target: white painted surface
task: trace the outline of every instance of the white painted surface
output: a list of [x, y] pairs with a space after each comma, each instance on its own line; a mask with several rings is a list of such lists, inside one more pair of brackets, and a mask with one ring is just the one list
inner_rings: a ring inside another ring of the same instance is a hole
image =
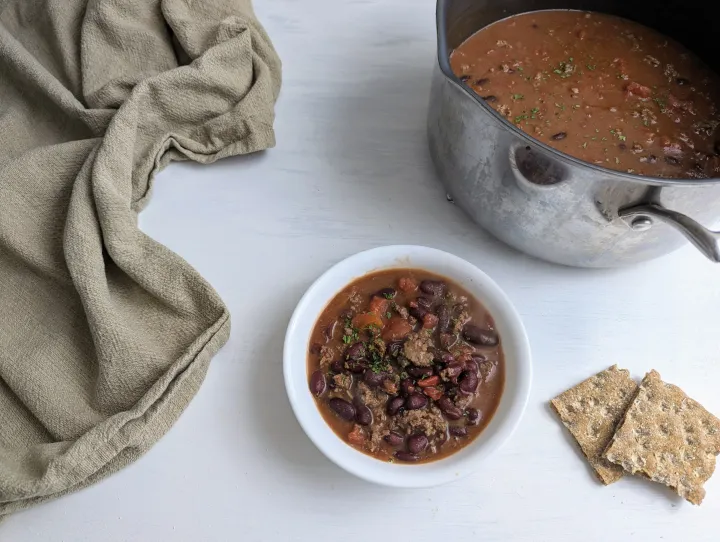
[[[424, 124], [434, 46], [433, 6], [431, 0], [255, 0], [257, 10], [284, 61], [284, 86], [278, 108], [278, 148], [258, 156], [225, 160], [212, 166], [172, 165], [159, 178], [152, 203], [140, 219], [144, 230], [186, 258], [214, 285], [230, 307], [233, 319], [232, 338], [213, 362], [201, 392], [168, 435], [141, 461], [94, 487], [12, 517], [0, 527], [1, 541], [282, 541], [286, 540], [341, 541], [393, 540], [528, 541], [717, 540], [720, 509], [720, 475], [708, 483], [706, 503], [694, 508], [663, 488], [632, 478], [606, 488], [597, 484], [546, 405], [555, 394], [615, 362], [640, 376], [651, 367], [720, 415], [720, 271], [689, 247], [661, 260], [626, 270], [594, 271], [561, 268], [527, 258], [499, 244], [471, 224], [445, 197], [433, 174], [426, 150]], [[283, 391], [281, 363], [283, 333], [295, 304], [309, 284], [330, 265], [357, 251], [391, 243], [425, 244], [453, 252], [483, 268], [508, 293], [524, 319], [534, 351], [535, 379], [528, 411], [515, 436], [491, 462], [474, 475], [453, 484], [429, 490], [393, 490], [364, 483], [334, 466], [313, 447], [294, 419]]]

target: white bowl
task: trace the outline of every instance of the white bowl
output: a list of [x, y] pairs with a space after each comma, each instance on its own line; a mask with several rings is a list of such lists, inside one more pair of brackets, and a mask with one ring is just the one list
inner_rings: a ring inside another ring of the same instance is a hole
[[[420, 246], [388, 246], [365, 251], [350, 257], [335, 265], [316, 280], [299, 302], [289, 323], [284, 346], [284, 375], [287, 394], [298, 421], [311, 440], [330, 460], [349, 472], [370, 482], [395, 487], [424, 487], [442, 484], [472, 473], [510, 437], [522, 417], [528, 400], [532, 377], [531, 352], [525, 329], [513, 305], [493, 280], [469, 262], [442, 251]], [[393, 268], [413, 268], [425, 270], [450, 278], [463, 287], [486, 307], [494, 319], [504, 353], [506, 368], [505, 386], [498, 409], [488, 425], [479, 436], [459, 451], [443, 459], [428, 463], [414, 464], [381, 461], [358, 451], [339, 438], [324, 420], [309, 389], [307, 369], [307, 358], [311, 334], [319, 316], [335, 295], [356, 279], [371, 272]]]

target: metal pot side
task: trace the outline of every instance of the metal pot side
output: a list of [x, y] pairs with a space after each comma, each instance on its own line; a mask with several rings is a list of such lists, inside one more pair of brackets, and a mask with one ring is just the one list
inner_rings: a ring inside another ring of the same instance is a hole
[[707, 26], [720, 19], [720, 4], [671, 1], [662, 5], [651, 2], [515, 0], [439, 0], [437, 13], [438, 33], [438, 61], [434, 69], [428, 118], [428, 133], [430, 152], [441, 180], [457, 204], [477, 223], [507, 244], [536, 257], [557, 263], [581, 267], [612, 267], [632, 264], [662, 256], [683, 246], [689, 239], [712, 261], [720, 261], [720, 235], [702, 226], [716, 224], [720, 218], [720, 179], [694, 180], [673, 180], [644, 177], [614, 171], [583, 162], [553, 149], [529, 136], [500, 116], [452, 74], [449, 64], [449, 53], [475, 31], [496, 21], [519, 13], [543, 9], [577, 9], [604, 12], [632, 19], [665, 33], [698, 53], [706, 52], [704, 60], [717, 71], [717, 59], [711, 54], [716, 48], [710, 27], [705, 34], [698, 31], [698, 21]]

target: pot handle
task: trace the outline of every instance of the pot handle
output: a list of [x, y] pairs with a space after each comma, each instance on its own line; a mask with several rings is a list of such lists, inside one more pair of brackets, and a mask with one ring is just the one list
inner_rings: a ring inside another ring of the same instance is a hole
[[651, 227], [654, 218], [673, 227], [695, 245], [707, 258], [716, 263], [720, 263], [720, 233], [710, 230], [688, 216], [666, 208], [656, 203], [648, 203], [619, 210], [619, 217], [627, 220], [633, 230], [643, 231]]

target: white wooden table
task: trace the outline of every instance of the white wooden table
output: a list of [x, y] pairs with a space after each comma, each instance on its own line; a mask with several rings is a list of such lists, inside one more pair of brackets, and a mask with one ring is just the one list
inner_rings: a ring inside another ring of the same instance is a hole
[[[720, 415], [720, 266], [712, 266], [690, 247], [655, 262], [629, 269], [610, 271], [577, 270], [545, 264], [508, 249], [474, 226], [446, 197], [434, 175], [426, 149], [425, 116], [434, 51], [434, 4], [428, 0], [256, 0], [256, 9], [284, 61], [284, 85], [277, 111], [277, 148], [258, 156], [225, 160], [209, 167], [175, 163], [159, 176], [152, 203], [141, 217], [142, 229], [187, 259], [213, 284], [230, 307], [233, 320], [232, 338], [213, 361], [205, 385], [175, 427], [141, 461], [94, 487], [10, 518], [0, 529], [2, 542], [43, 541], [355, 541], [593, 541], [651, 540], [716, 541], [720, 538], [720, 474], [708, 483], [705, 505], [693, 507], [657, 485], [630, 478], [607, 488], [598, 485], [546, 404], [557, 392], [616, 362], [639, 377], [652, 367]], [[526, 324], [534, 352], [535, 378], [529, 407], [517, 433], [503, 450], [471, 477], [436, 489], [398, 491], [370, 485], [342, 472], [319, 453], [300, 429], [285, 398], [281, 369], [282, 342], [288, 318], [304, 290], [326, 267], [359, 250], [394, 243], [422, 244], [445, 249], [471, 261], [490, 274], [513, 299]]]

